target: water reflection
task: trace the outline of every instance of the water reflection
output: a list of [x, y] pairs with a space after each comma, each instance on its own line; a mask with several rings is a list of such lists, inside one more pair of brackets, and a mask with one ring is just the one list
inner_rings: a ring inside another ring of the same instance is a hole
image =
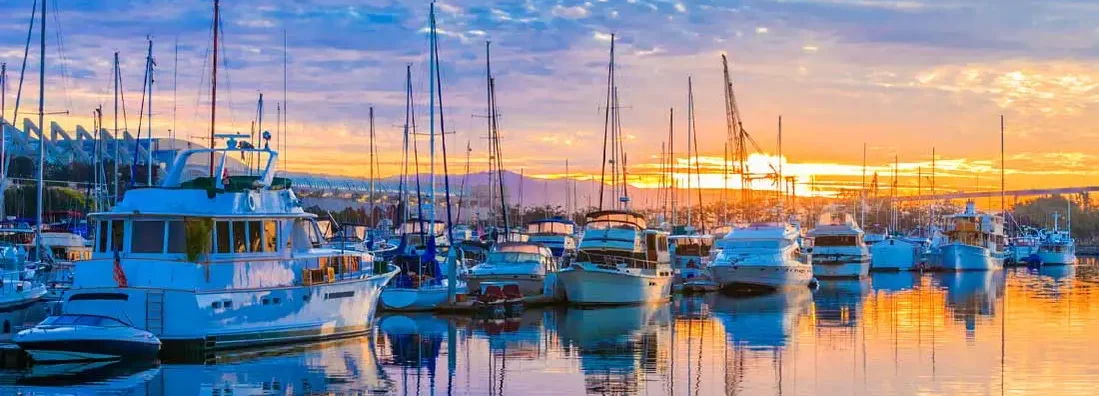
[[756, 296], [711, 295], [677, 298], [668, 304], [596, 309], [530, 309], [509, 317], [454, 317], [419, 314], [381, 315], [371, 336], [325, 344], [221, 355], [212, 364], [139, 367], [108, 364], [41, 367], [0, 372], [0, 393], [53, 393], [75, 389], [89, 393], [241, 395], [248, 394], [364, 393], [410, 395], [611, 394], [691, 395], [756, 394], [812, 395], [821, 394], [1091, 394], [1099, 383], [1092, 374], [1099, 370], [1099, 356], [1090, 352], [1099, 340], [1099, 293], [1092, 292], [1099, 283], [1099, 271], [1090, 260], [1080, 266], [963, 273], [882, 273], [863, 280], [822, 282], [817, 290], [802, 289]]

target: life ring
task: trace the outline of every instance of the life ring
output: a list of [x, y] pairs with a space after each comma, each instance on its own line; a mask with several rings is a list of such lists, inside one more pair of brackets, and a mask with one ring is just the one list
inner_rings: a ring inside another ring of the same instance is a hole
[[250, 211], [255, 211], [256, 209], [256, 198], [254, 195], [250, 194], [247, 197], [247, 204]]

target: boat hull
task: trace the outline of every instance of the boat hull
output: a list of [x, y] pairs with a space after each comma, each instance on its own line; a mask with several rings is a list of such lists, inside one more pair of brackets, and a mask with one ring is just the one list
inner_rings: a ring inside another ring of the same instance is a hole
[[917, 245], [908, 242], [895, 240], [891, 239], [874, 244], [869, 248], [871, 253], [871, 265], [870, 269], [873, 271], [909, 271], [918, 269], [919, 263], [919, 250]]
[[[380, 300], [384, 309], [395, 311], [409, 311], [409, 312], [433, 310], [447, 303], [449, 298], [449, 291], [446, 284], [430, 286], [418, 288], [387, 288], [382, 291]], [[466, 288], [464, 284], [458, 284], [457, 288], [458, 294], [466, 294]]]
[[940, 270], [947, 271], [976, 271], [1000, 269], [1002, 266], [1002, 260], [992, 257], [988, 249], [980, 246], [973, 246], [955, 243], [951, 243], [939, 247], [938, 262], [935, 267]]
[[388, 273], [313, 285], [258, 289], [201, 291], [170, 289], [122, 288], [76, 288], [66, 294], [66, 301], [62, 306], [62, 314], [82, 314], [112, 317], [131, 323], [135, 328], [147, 330], [162, 341], [164, 353], [168, 356], [186, 360], [211, 350], [224, 350], [296, 342], [306, 342], [353, 336], [369, 332], [382, 288], [398, 271], [393, 267]]
[[1038, 251], [1037, 255], [1043, 265], [1072, 265], [1076, 263], [1076, 256], [1074, 252], [1060, 252]]
[[574, 263], [573, 265], [558, 272], [558, 277], [564, 287], [567, 301], [577, 305], [624, 305], [667, 301], [670, 297], [673, 277], [669, 268], [664, 275], [652, 275], [630, 272], [618, 269], [606, 269], [590, 263]]
[[817, 261], [814, 256], [813, 271], [813, 276], [820, 278], [863, 278], [869, 275], [870, 264], [870, 258], [864, 258], [860, 260], [846, 261]]
[[545, 289], [545, 276], [532, 274], [520, 275], [498, 274], [494, 275], [468, 275], [466, 279], [469, 291], [481, 291], [481, 283], [486, 282], [507, 282], [517, 284], [523, 296], [529, 296], [542, 295]]
[[160, 349], [160, 343], [122, 340], [97, 340], [75, 340], [53, 341], [23, 342], [17, 343], [30, 357], [34, 361], [39, 363], [56, 362], [67, 362], [97, 360], [152, 360], [156, 359]]
[[811, 281], [813, 277], [813, 269], [803, 264], [796, 266], [770, 266], [748, 265], [726, 266], [710, 266], [710, 270], [721, 289], [727, 290], [734, 289], [753, 288], [780, 289], [798, 287], [806, 287]]

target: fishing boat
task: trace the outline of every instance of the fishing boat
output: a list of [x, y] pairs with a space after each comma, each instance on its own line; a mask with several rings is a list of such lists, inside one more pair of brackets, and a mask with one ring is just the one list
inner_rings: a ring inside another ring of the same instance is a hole
[[1042, 265], [1070, 265], [1075, 264], [1076, 260], [1075, 247], [1075, 242], [1070, 233], [1071, 225], [1071, 217], [1066, 230], [1059, 227], [1059, 214], [1054, 212], [1054, 225], [1053, 229], [1042, 233], [1039, 245], [1037, 251], [1037, 256]]
[[523, 296], [541, 295], [546, 288], [547, 275], [555, 273], [558, 269], [558, 263], [551, 249], [540, 244], [529, 242], [506, 242], [495, 245], [488, 255], [486, 261], [473, 267], [465, 278], [470, 290], [480, 290], [482, 282], [515, 282]]
[[552, 217], [547, 219], [531, 221], [526, 224], [526, 232], [529, 242], [541, 244], [549, 248], [555, 258], [561, 259], [567, 256], [571, 256], [575, 254], [576, 248], [575, 223], [561, 217]]
[[50, 363], [95, 360], [156, 360], [162, 343], [150, 332], [135, 328], [114, 318], [94, 315], [61, 315], [48, 317], [42, 322], [32, 328], [21, 331], [12, 340], [37, 363]]
[[807, 236], [813, 239], [812, 261], [813, 267], [813, 275], [818, 278], [859, 278], [866, 277], [869, 271], [871, 258], [869, 250], [863, 239], [863, 232], [850, 214], [837, 212], [824, 214], [814, 229], [810, 230]]
[[945, 232], [946, 240], [937, 247], [936, 262], [932, 265], [937, 269], [947, 271], [980, 270], [992, 270], [1002, 268], [1003, 261], [1001, 250], [1004, 245], [1003, 219], [999, 216], [977, 212], [973, 200], [966, 202], [964, 212], [948, 216]]
[[558, 277], [564, 287], [567, 300], [571, 303], [579, 305], [612, 305], [656, 302], [669, 300], [673, 276], [669, 261], [667, 232], [647, 229], [644, 217], [637, 213], [619, 210], [606, 210], [587, 214], [584, 235], [580, 243], [577, 260], [558, 272]]
[[806, 287], [813, 279], [813, 269], [810, 263], [811, 256], [801, 245], [799, 241], [800, 233], [796, 227], [788, 223], [754, 223], [746, 226], [735, 228], [719, 241], [720, 248], [709, 267], [709, 271], [723, 290], [735, 290], [776, 289]]
[[1039, 246], [1042, 240], [1042, 231], [1023, 226], [1017, 235], [1008, 238], [1008, 243], [1005, 250], [1004, 266], [1016, 266], [1025, 265], [1029, 263], [1040, 263], [1041, 260], [1038, 255]]
[[[375, 261], [370, 253], [326, 248], [314, 215], [304, 211], [288, 180], [275, 176], [278, 152], [238, 144], [237, 139], [248, 135], [214, 135], [227, 141], [225, 147], [182, 151], [160, 186], [129, 190], [111, 211], [90, 214], [97, 233], [92, 259], [77, 264], [74, 283], [62, 306], [62, 314], [107, 316], [158, 336], [170, 354], [235, 348], [351, 336], [368, 331], [382, 287], [398, 272], [396, 267]], [[264, 161], [259, 173], [246, 171], [228, 159], [235, 156], [256, 156]]]

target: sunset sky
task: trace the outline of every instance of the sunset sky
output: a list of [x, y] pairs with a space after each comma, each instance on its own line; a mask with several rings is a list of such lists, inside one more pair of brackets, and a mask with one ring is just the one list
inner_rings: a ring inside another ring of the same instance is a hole
[[[634, 185], [655, 186], [661, 143], [667, 138], [668, 108], [676, 109], [677, 155], [685, 154], [687, 78], [692, 75], [703, 168], [703, 185], [720, 188], [725, 123], [720, 54], [727, 53], [744, 125], [769, 155], [775, 152], [778, 115], [783, 115], [784, 172], [807, 184], [812, 179], [828, 185], [858, 183], [862, 173], [862, 147], [866, 143], [871, 176], [877, 170], [883, 183], [896, 156], [904, 185], [915, 186], [918, 168], [929, 170], [933, 146], [938, 153], [939, 185], [953, 190], [999, 189], [999, 115], [1006, 116], [1007, 189], [1092, 185], [1096, 184], [1096, 117], [1089, 113], [1099, 90], [1099, 68], [1091, 66], [1099, 52], [1099, 2], [1072, 0], [969, 0], [519, 1], [473, 1], [437, 2], [447, 127], [458, 172], [467, 140], [471, 143], [474, 171], [485, 167], [484, 41], [491, 39], [506, 168], [535, 176], [556, 177], [564, 173], [564, 159], [569, 157], [573, 175], [599, 173], [609, 33], [617, 33], [619, 94]], [[412, 63], [420, 126], [427, 126], [427, 2], [311, 0], [277, 1], [223, 1], [225, 65], [219, 72], [219, 132], [248, 131], [259, 92], [265, 93], [265, 121], [272, 131], [282, 87], [283, 31], [288, 45], [289, 146], [286, 153], [291, 171], [361, 176], [367, 174], [367, 108], [374, 104], [384, 175], [397, 174], [403, 113], [405, 64]], [[130, 129], [136, 128], [147, 35], [153, 37], [157, 66], [154, 93], [154, 134], [162, 138], [173, 125], [173, 48], [179, 42], [178, 103], [174, 122], [181, 138], [209, 133], [209, 60], [212, 1], [50, 1], [47, 44], [47, 111], [71, 111], [71, 116], [49, 116], [67, 129], [90, 124], [92, 108], [102, 103], [111, 128], [111, 56], [120, 50]], [[7, 118], [11, 115], [32, 1], [1, 1], [0, 60], [8, 65]], [[37, 28], [18, 123], [37, 103]], [[761, 173], [770, 156], [758, 156]]]

